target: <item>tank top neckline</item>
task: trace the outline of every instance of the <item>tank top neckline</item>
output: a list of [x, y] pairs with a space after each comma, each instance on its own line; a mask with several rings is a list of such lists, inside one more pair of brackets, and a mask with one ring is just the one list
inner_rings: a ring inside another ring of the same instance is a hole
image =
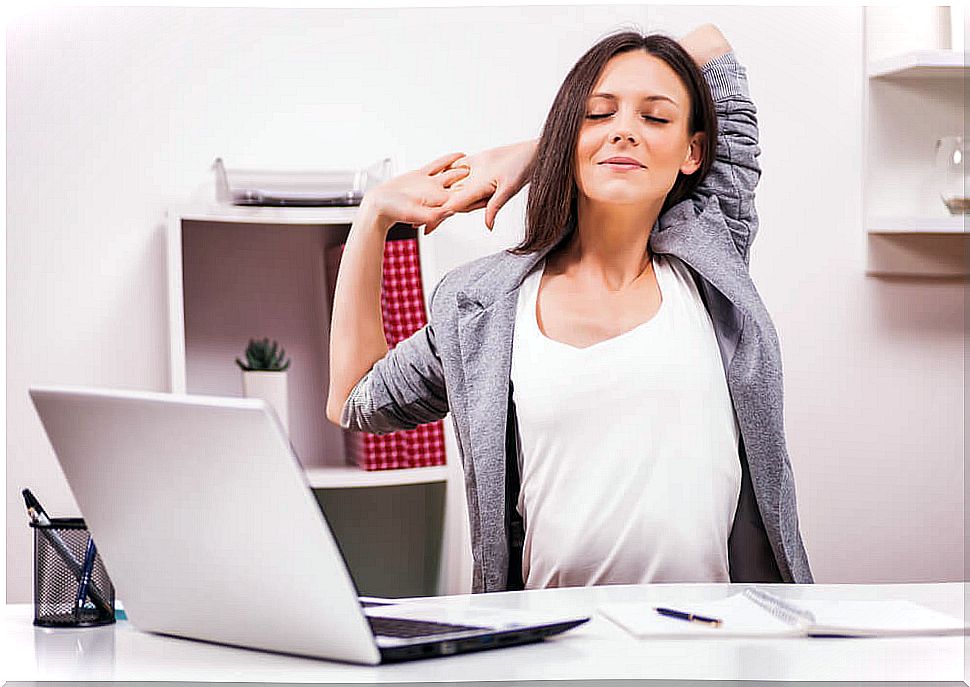
[[666, 277], [664, 270], [659, 264], [659, 256], [655, 253], [652, 257], [652, 263], [661, 296], [661, 302], [659, 308], [650, 318], [626, 331], [584, 347], [578, 347], [550, 338], [542, 331], [538, 321], [538, 294], [546, 264], [545, 257], [541, 260], [535, 275], [530, 295], [530, 320], [533, 332], [537, 334], [540, 339], [548, 344], [561, 349], [575, 352], [579, 354], [599, 348], [629, 337], [634, 334], [653, 326], [668, 308], [667, 304], [669, 289], [665, 289], [664, 281]]

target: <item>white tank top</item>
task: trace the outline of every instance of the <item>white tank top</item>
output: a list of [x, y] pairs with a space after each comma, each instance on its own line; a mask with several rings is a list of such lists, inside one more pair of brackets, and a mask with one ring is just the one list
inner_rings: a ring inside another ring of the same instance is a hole
[[654, 255], [653, 264], [662, 296], [661, 308], [650, 320], [620, 335], [581, 349], [546, 337], [539, 328], [536, 315], [537, 296], [545, 259], [527, 276], [519, 290], [511, 372], [522, 449], [518, 509], [526, 524], [522, 566], [525, 588], [666, 582], [729, 582], [727, 546], [740, 491], [739, 433], [711, 320], [688, 268], [676, 257]]

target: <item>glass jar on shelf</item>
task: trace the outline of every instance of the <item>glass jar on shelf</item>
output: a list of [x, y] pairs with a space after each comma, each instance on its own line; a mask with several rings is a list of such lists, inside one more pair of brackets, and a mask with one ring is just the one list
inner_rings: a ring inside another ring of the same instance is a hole
[[970, 200], [967, 196], [967, 170], [965, 160], [966, 152], [964, 136], [944, 136], [937, 140], [935, 148], [935, 163], [941, 198], [952, 215], [965, 214], [970, 210]]

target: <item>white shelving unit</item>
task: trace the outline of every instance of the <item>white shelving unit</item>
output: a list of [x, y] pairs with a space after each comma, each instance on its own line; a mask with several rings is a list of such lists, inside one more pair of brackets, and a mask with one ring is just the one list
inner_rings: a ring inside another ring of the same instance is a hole
[[[280, 341], [292, 362], [289, 380], [290, 441], [354, 571], [352, 557], [373, 581], [375, 568], [391, 582], [391, 588], [361, 588], [362, 594], [383, 595], [457, 593], [456, 573], [464, 567], [455, 561], [454, 524], [451, 520], [457, 491], [463, 493], [460, 473], [443, 466], [366, 472], [347, 460], [343, 430], [326, 419], [326, 397], [329, 381], [330, 296], [335, 278], [327, 269], [326, 250], [346, 240], [357, 208], [296, 208], [248, 207], [215, 204], [171, 208], [168, 212], [167, 258], [170, 361], [170, 388], [173, 393], [242, 396], [241, 373], [234, 360], [242, 355], [248, 339], [265, 336]], [[434, 582], [431, 589], [394, 587], [401, 565], [418, 571], [419, 575]], [[382, 566], [373, 565], [368, 547], [383, 540], [393, 551], [381, 554]], [[400, 530], [388, 539], [389, 521]], [[436, 552], [427, 548], [431, 540], [438, 542]], [[340, 526], [351, 533], [341, 538]], [[429, 267], [422, 254], [422, 270]]]
[[314, 488], [327, 489], [362, 488], [384, 486], [395, 486], [448, 481], [448, 470], [446, 466], [436, 466], [390, 470], [366, 471], [354, 466], [340, 467], [308, 468], [305, 471], [310, 486]]
[[966, 215], [951, 215], [940, 198], [933, 157], [933, 147], [937, 138], [964, 132], [965, 85], [967, 73], [967, 53], [949, 50], [909, 50], [868, 62], [865, 70], [866, 76], [864, 124], [864, 224], [867, 234], [867, 275], [967, 279]]

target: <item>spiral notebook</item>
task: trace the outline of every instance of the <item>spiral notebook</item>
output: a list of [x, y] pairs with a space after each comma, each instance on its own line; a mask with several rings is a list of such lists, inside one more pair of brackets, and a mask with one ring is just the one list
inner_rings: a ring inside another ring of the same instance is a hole
[[707, 638], [838, 637], [877, 637], [955, 635], [967, 634], [968, 627], [963, 620], [905, 600], [894, 599], [840, 600], [836, 601], [800, 600], [795, 604], [756, 588], [750, 588], [741, 593], [716, 601], [673, 605], [676, 610], [721, 620], [719, 627], [667, 617], [656, 612], [653, 603], [623, 603], [603, 604], [597, 609], [600, 613], [634, 636], [640, 638]]

